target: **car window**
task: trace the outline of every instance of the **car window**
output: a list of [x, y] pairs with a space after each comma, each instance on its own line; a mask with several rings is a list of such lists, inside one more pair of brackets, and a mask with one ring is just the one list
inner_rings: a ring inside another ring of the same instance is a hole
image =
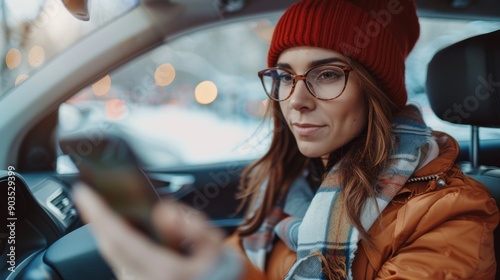
[[[77, 131], [87, 131], [88, 140], [97, 139], [104, 133], [120, 133], [132, 144], [147, 167], [158, 168], [254, 159], [262, 155], [268, 149], [272, 128], [271, 123], [263, 118], [268, 102], [256, 73], [266, 67], [266, 55], [276, 18], [272, 17], [222, 25], [186, 34], [166, 43], [105, 76], [99, 81], [82, 90], [60, 106], [59, 135], [71, 134]], [[500, 29], [500, 23], [421, 18], [421, 38], [407, 61], [407, 84], [410, 102], [419, 104], [429, 125], [435, 129], [447, 131], [460, 140], [469, 140], [469, 128], [461, 125], [458, 129], [440, 120], [432, 113], [425, 92], [425, 80], [428, 63], [436, 51], [450, 44], [474, 35]], [[75, 171], [66, 157], [59, 157], [58, 172], [70, 172]], [[499, 137], [500, 131], [482, 129], [482, 133], [489, 137]]]
[[19, 84], [31, 76], [33, 72], [41, 68], [52, 58], [94, 30], [125, 13], [138, 5], [139, 0], [118, 0], [92, 1], [90, 7], [90, 19], [86, 21], [78, 20], [67, 11], [61, 0], [0, 0], [0, 21], [2, 25], [0, 32], [0, 51], [3, 55], [3, 61], [0, 65], [0, 99], [13, 87]]
[[[147, 167], [170, 167], [253, 159], [263, 154], [268, 146], [271, 124], [263, 119], [268, 102], [256, 73], [266, 67], [265, 57], [274, 25], [270, 20], [262, 19], [230, 24], [188, 34], [161, 46], [107, 75], [94, 84], [84, 89], [60, 106], [60, 136], [78, 131], [87, 131], [88, 138], [94, 137], [92, 133], [119, 133], [129, 141]], [[61, 164], [60, 171], [64, 169]]]

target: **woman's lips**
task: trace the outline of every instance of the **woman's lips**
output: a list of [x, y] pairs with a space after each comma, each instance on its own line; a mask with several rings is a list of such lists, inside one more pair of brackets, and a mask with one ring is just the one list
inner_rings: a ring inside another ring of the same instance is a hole
[[311, 136], [318, 132], [320, 130], [326, 126], [322, 125], [318, 125], [306, 123], [294, 123], [292, 124], [294, 129], [298, 135], [303, 137], [307, 136]]

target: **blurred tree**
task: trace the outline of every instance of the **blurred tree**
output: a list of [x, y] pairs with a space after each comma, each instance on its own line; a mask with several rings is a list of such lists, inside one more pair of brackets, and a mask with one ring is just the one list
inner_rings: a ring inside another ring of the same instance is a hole
[[0, 47], [0, 52], [2, 55], [2, 62], [0, 66], [0, 96], [8, 89], [13, 86], [16, 75], [7, 68], [6, 60], [6, 56], [9, 50], [13, 48], [19, 49], [22, 52], [26, 50], [29, 39], [33, 31], [33, 23], [36, 22], [42, 13], [45, 0], [39, 0], [37, 1], [29, 0], [29, 3], [24, 0], [0, 0], [0, 22], [2, 26], [0, 30], [0, 36], [1, 40]]

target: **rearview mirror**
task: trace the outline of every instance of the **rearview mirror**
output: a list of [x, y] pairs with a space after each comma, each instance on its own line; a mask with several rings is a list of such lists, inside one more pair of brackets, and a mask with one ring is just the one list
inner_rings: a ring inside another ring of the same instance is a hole
[[62, 0], [63, 3], [66, 9], [76, 18], [83, 21], [87, 21], [90, 19], [89, 8], [89, 4], [90, 0]]

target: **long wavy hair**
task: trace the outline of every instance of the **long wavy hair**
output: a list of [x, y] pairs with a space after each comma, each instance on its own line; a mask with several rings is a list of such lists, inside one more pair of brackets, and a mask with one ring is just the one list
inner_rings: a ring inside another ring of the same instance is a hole
[[[294, 137], [290, 130], [280, 109], [279, 103], [272, 101], [267, 113], [273, 119], [274, 127], [270, 149], [262, 158], [254, 162], [245, 169], [242, 175], [238, 197], [242, 200], [242, 207], [247, 209], [244, 221], [238, 229], [240, 236], [249, 235], [258, 229], [279, 199], [288, 189], [299, 174], [303, 174], [304, 169], [308, 171], [308, 181], [314, 192], [318, 188], [330, 167], [340, 160], [338, 172], [341, 185], [341, 193], [344, 197], [345, 207], [351, 222], [359, 231], [362, 239], [366, 239], [371, 244], [368, 233], [361, 225], [360, 214], [367, 199], [375, 199], [377, 188], [377, 182], [381, 173], [388, 162], [392, 147], [391, 138], [393, 134], [391, 124], [393, 114], [399, 110], [384, 92], [376, 79], [359, 63], [351, 59], [347, 59], [354, 72], [358, 75], [362, 93], [367, 105], [367, 123], [363, 132], [343, 147], [331, 154], [326, 169], [320, 158], [308, 158], [301, 154]], [[265, 187], [265, 193], [258, 200], [261, 187]]]

